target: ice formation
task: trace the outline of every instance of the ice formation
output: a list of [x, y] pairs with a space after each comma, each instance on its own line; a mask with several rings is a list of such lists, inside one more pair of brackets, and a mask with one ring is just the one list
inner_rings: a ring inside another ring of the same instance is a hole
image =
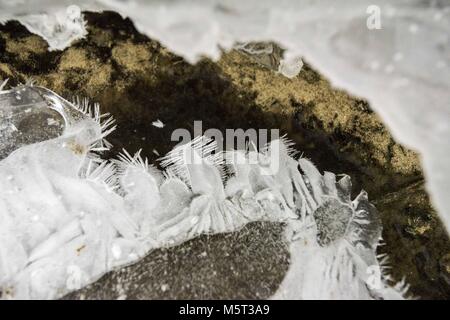
[[298, 75], [301, 70], [303, 66], [303, 62], [300, 57], [296, 57], [292, 59], [284, 59], [282, 49], [272, 43], [262, 42], [246, 42], [244, 43], [239, 43], [234, 46], [234, 48], [249, 55], [259, 63], [264, 66], [275, 71], [276, 71], [289, 78], [292, 78]]
[[[47, 89], [29, 84], [0, 92], [1, 127], [0, 196], [0, 292], [2, 298], [53, 299], [89, 284], [109, 270], [135, 262], [154, 248], [176, 245], [199, 235], [234, 231], [253, 221], [286, 222], [286, 241], [290, 242], [293, 265], [275, 298], [361, 298], [402, 298], [403, 288], [389, 286], [389, 280], [376, 256], [376, 250], [381, 234], [381, 226], [375, 209], [369, 202], [364, 191], [353, 202], [350, 197], [351, 179], [344, 174], [339, 180], [330, 172], [321, 173], [305, 158], [295, 159], [289, 141], [282, 139], [271, 141], [264, 150], [242, 150], [218, 152], [214, 141], [206, 137], [197, 137], [189, 143], [178, 146], [161, 159], [162, 172], [153, 167], [137, 153], [133, 156], [124, 151], [116, 161], [101, 160], [98, 155], [111, 145], [104, 139], [114, 128], [112, 119], [101, 116], [97, 105], [92, 107], [85, 101], [69, 102]], [[21, 133], [20, 128], [33, 128], [30, 134]], [[275, 172], [271, 165], [275, 160], [279, 165]], [[60, 130], [43, 130], [56, 125]], [[38, 136], [32, 132], [45, 132]], [[377, 269], [375, 274], [367, 271]]]
[[[39, 10], [29, 14], [20, 17], [20, 22], [30, 30], [33, 30], [33, 33], [37, 34], [48, 42], [50, 50], [62, 50], [68, 46], [74, 41], [83, 38], [87, 33], [85, 26], [85, 22], [80, 7], [73, 5], [52, 12], [50, 16], [46, 13], [43, 13]], [[1, 13], [0, 15], [0, 21], [2, 20]], [[14, 5], [18, 4], [14, 1]]]
[[[369, 100], [371, 105], [389, 127], [398, 141], [420, 152], [427, 180], [427, 185], [440, 216], [448, 230], [450, 225], [450, 201], [447, 195], [450, 188], [450, 172], [448, 140], [450, 133], [450, 79], [449, 75], [450, 61], [450, 7], [447, 0], [410, 0], [388, 1], [350, 0], [343, 2], [328, 0], [239, 1], [235, 0], [152, 1], [134, 0], [125, 1], [111, 0], [63, 0], [21, 1], [22, 5], [17, 5], [18, 1], [0, 0], [0, 20], [17, 19], [24, 22], [32, 31], [42, 35], [50, 32], [43, 32], [59, 12], [64, 12], [69, 5], [76, 4], [83, 10], [114, 10], [132, 19], [139, 31], [160, 41], [172, 51], [195, 63], [202, 54], [218, 59], [222, 49], [230, 49], [236, 42], [273, 41], [286, 48], [285, 69], [288, 75], [298, 70], [298, 57], [304, 57], [335, 84]], [[48, 15], [33, 24], [26, 23], [28, 15], [43, 12]], [[59, 33], [51, 33], [52, 37], [46, 37], [52, 47], [57, 47], [52, 43], [68, 43], [67, 38], [62, 42], [58, 41]], [[380, 19], [377, 23], [372, 23], [377, 14]]]

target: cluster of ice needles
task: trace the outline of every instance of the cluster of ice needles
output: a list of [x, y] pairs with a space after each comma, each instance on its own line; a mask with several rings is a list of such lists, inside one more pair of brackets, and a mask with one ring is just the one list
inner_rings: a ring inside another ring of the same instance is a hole
[[[392, 282], [385, 272], [384, 262], [375, 254], [381, 235], [381, 223], [364, 190], [352, 202], [350, 177], [343, 174], [338, 180], [335, 174], [328, 172], [321, 174], [311, 162], [305, 158], [295, 159], [291, 143], [285, 138], [270, 142], [264, 150], [256, 151], [235, 150], [216, 154], [214, 140], [199, 136], [190, 143], [175, 148], [161, 159], [162, 172], [137, 153], [133, 155], [125, 151], [114, 161], [101, 160], [99, 154], [111, 146], [104, 138], [115, 129], [113, 119], [101, 115], [97, 106], [92, 106], [86, 101], [69, 102], [48, 89], [28, 84], [6, 90], [3, 83], [0, 95], [0, 298], [36, 298], [55, 299], [95, 281], [108, 271], [137, 261], [153, 249], [165, 246], [173, 246], [205, 233], [211, 234], [236, 231], [252, 221], [284, 222], [286, 226], [286, 239], [291, 251], [291, 265], [285, 278], [274, 298], [359, 299], [402, 298], [406, 289], [402, 284], [390, 286]], [[272, 161], [278, 161], [277, 172], [268, 170]], [[256, 155], [257, 162], [244, 161]], [[186, 161], [188, 155], [196, 161]]]

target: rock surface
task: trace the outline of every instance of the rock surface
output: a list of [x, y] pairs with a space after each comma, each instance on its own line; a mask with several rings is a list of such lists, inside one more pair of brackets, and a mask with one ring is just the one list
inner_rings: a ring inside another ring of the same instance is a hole
[[[48, 52], [46, 41], [31, 34], [17, 22], [9, 22], [0, 26], [0, 78], [10, 78], [11, 85], [31, 79], [66, 97], [79, 95], [100, 103], [103, 111], [111, 113], [119, 126], [109, 140], [114, 146], [107, 158], [124, 148], [133, 153], [143, 147], [143, 154], [153, 161], [167, 152], [178, 142], [170, 142], [171, 131], [178, 128], [193, 130], [194, 120], [203, 120], [203, 129], [216, 128], [223, 131], [227, 128], [278, 128], [296, 142], [296, 147], [316, 163], [319, 169], [350, 174], [355, 193], [364, 188], [377, 205], [383, 220], [385, 247], [380, 248], [390, 256], [393, 276], [398, 281], [404, 275], [413, 295], [424, 298], [450, 298], [448, 263], [450, 242], [430, 203], [426, 193], [419, 159], [416, 154], [396, 143], [366, 101], [354, 98], [342, 91], [332, 88], [328, 81], [306, 64], [296, 79], [288, 79], [261, 64], [250, 56], [234, 51], [227, 53], [216, 63], [204, 59], [192, 66], [157, 43], [138, 33], [131, 22], [112, 12], [86, 13], [88, 36], [64, 50]], [[273, 294], [287, 269], [290, 257], [282, 240], [282, 228], [278, 225], [257, 223], [233, 234], [200, 237], [175, 248], [157, 250], [135, 265], [108, 274], [90, 287], [68, 297], [74, 298], [266, 298]], [[150, 124], [158, 118], [166, 124], [162, 129]], [[197, 261], [205, 252], [207, 257]]]

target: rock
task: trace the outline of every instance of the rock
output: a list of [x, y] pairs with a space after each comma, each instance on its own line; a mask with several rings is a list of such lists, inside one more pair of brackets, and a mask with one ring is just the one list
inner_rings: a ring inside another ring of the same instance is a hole
[[68, 295], [63, 299], [116, 299], [125, 295], [127, 299], [264, 299], [269, 298], [274, 294], [287, 271], [289, 263], [289, 256], [288, 249], [282, 238], [282, 226], [274, 224], [257, 222], [248, 225], [238, 232], [208, 236], [204, 235], [173, 248], [165, 248], [154, 250], [138, 263], [109, 273], [90, 286]]

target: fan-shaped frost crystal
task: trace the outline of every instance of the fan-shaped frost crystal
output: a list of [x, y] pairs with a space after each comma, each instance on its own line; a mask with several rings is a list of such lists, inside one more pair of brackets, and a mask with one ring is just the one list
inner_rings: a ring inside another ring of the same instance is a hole
[[[333, 173], [326, 172], [322, 175], [308, 159], [294, 159], [292, 145], [285, 139], [272, 141], [260, 152], [231, 151], [215, 154], [216, 144], [206, 137], [198, 137], [188, 144], [177, 147], [162, 158], [163, 173], [151, 166], [139, 153], [132, 155], [125, 151], [115, 160], [108, 162], [100, 159], [97, 154], [111, 146], [104, 138], [114, 129], [112, 120], [100, 115], [97, 105], [92, 107], [85, 101], [68, 102], [51, 91], [29, 84], [0, 92], [0, 156], [0, 291], [3, 298], [57, 298], [94, 281], [110, 269], [134, 262], [155, 248], [178, 244], [204, 233], [232, 232], [253, 221], [267, 220], [286, 223], [286, 241], [291, 245], [292, 265], [275, 298], [400, 298], [402, 289], [389, 287], [376, 256], [376, 250], [382, 229], [375, 209], [369, 202], [364, 191], [353, 202], [350, 197], [351, 185], [350, 178], [344, 175], [338, 181]], [[273, 171], [272, 161], [278, 161], [277, 170]], [[381, 271], [377, 274], [367, 273], [374, 268]]]

